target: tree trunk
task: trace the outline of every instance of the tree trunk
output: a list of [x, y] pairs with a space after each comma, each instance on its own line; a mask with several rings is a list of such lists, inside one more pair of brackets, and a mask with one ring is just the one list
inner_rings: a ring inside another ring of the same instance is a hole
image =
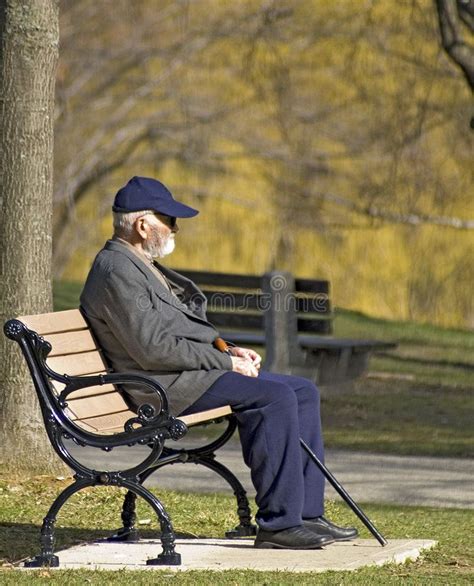
[[[0, 0], [0, 103], [2, 109], [0, 123], [0, 272], [0, 322], [16, 316], [52, 311], [51, 269], [52, 241], [53, 137], [55, 74], [58, 57], [59, 31], [58, 21], [59, 9], [57, 0]], [[62, 469], [62, 465], [50, 447], [44, 428], [35, 392], [18, 348], [1, 333], [0, 338], [0, 427], [1, 463], [9, 470], [48, 471]]]

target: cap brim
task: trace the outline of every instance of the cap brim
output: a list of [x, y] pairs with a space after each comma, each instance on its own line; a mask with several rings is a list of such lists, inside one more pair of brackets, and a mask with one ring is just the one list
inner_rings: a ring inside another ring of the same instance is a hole
[[196, 216], [199, 212], [199, 211], [191, 207], [181, 203], [175, 200], [171, 201], [160, 203], [159, 210], [153, 206], [150, 208], [158, 212], [169, 216], [181, 218], [188, 218]]

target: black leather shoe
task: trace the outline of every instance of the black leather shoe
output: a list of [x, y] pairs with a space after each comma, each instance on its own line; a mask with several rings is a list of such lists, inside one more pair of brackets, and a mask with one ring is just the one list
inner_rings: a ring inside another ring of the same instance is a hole
[[269, 531], [258, 529], [254, 547], [265, 549], [293, 549], [297, 550], [314, 549], [319, 549], [334, 542], [334, 538], [328, 535], [322, 535], [316, 534], [311, 530], [304, 526], [297, 526], [277, 531]]
[[303, 526], [309, 529], [318, 535], [329, 535], [336, 541], [343, 541], [355, 539], [358, 535], [358, 530], [354, 527], [340, 527], [334, 524], [322, 516], [303, 520]]

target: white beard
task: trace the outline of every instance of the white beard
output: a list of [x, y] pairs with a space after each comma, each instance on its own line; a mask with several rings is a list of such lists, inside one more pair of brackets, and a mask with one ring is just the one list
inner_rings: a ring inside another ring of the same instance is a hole
[[163, 243], [162, 249], [159, 258], [162, 258], [170, 254], [174, 251], [175, 247], [175, 241], [174, 234], [173, 234], [168, 237], [168, 238], [165, 243]]
[[170, 254], [174, 251], [175, 245], [175, 239], [174, 234], [171, 234], [163, 241], [160, 236], [156, 233], [156, 239], [154, 236], [153, 241], [147, 240], [143, 243], [143, 249], [145, 254], [151, 260], [154, 258], [162, 258]]

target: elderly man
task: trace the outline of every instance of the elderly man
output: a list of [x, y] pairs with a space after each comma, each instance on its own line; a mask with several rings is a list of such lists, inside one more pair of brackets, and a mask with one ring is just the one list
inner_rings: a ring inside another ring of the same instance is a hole
[[[301, 377], [269, 373], [260, 370], [261, 358], [255, 351], [239, 347], [219, 348], [219, 333], [206, 319], [206, 298], [193, 282], [155, 261], [173, 252], [178, 229], [177, 218], [193, 218], [199, 211], [175, 200], [169, 190], [157, 180], [134, 176], [116, 195], [113, 208], [114, 235], [96, 257], [81, 296], [81, 306], [114, 371], [144, 371], [167, 388], [172, 414], [179, 415], [230, 405], [236, 414], [244, 459], [250, 470], [256, 493], [258, 531], [254, 546], [262, 548], [318, 549], [335, 541], [353, 539], [357, 534], [356, 529], [338, 527], [323, 517], [324, 477], [300, 448], [300, 437], [323, 459], [318, 390], [313, 383]], [[143, 390], [126, 388], [131, 407], [153, 402], [153, 396]]]

